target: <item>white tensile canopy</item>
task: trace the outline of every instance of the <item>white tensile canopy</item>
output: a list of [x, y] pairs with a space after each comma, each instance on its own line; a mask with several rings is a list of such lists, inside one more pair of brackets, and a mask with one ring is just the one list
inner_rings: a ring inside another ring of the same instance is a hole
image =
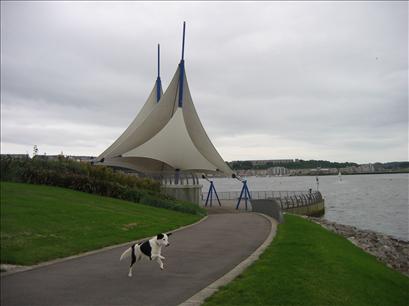
[[97, 163], [109, 166], [116, 166], [131, 169], [143, 173], [158, 174], [173, 173], [177, 171], [196, 173], [221, 173], [230, 176], [234, 173], [219, 154], [207, 135], [201, 123], [193, 103], [189, 89], [184, 67], [183, 52], [182, 50], [182, 59], [167, 89], [157, 102], [158, 83], [157, 81], [148, 99], [139, 113], [131, 124], [119, 138], [97, 158]]

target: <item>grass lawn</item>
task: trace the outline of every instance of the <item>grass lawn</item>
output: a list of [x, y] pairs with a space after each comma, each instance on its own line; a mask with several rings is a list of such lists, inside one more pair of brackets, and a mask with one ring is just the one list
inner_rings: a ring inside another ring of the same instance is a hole
[[388, 268], [373, 257], [367, 254], [342, 237], [328, 231], [320, 226], [309, 221], [293, 215], [286, 215], [284, 224], [280, 224], [277, 235], [272, 243], [257, 262], [231, 283], [224, 287], [206, 301], [205, 306], [218, 305], [357, 305], [379, 305], [386, 306], [409, 305], [409, 278]]
[[93, 195], [62, 188], [36, 185], [1, 182], [1, 263], [28, 265], [76, 254], [153, 235], [164, 232], [198, 221], [202, 217], [195, 215], [180, 213], [175, 211], [147, 206], [111, 198]]

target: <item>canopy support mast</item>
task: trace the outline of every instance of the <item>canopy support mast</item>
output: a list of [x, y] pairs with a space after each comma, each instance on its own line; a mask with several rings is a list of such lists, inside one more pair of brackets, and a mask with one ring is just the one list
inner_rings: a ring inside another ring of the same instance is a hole
[[185, 69], [184, 68], [184, 56], [185, 36], [185, 27], [186, 23], [184, 21], [183, 23], [183, 29], [182, 48], [182, 57], [179, 66], [180, 70], [179, 83], [179, 92], [178, 103], [178, 107], [182, 107], [183, 105], [183, 89]]
[[156, 99], [158, 103], [161, 97], [161, 87], [160, 70], [160, 44], [158, 44], [157, 53], [158, 53], [157, 56], [158, 74], [156, 82]]

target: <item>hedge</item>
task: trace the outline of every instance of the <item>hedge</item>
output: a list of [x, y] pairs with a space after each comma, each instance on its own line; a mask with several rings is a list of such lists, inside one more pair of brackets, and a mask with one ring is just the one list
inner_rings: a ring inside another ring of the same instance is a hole
[[204, 215], [205, 211], [200, 207], [192, 203], [180, 202], [165, 195], [160, 194], [160, 183], [156, 181], [144, 178], [140, 178], [113, 171], [112, 169], [104, 166], [96, 166], [86, 163], [82, 163], [62, 158], [56, 161], [51, 161], [41, 160], [36, 158], [18, 159], [7, 156], [1, 156], [1, 173], [0, 177], [2, 181], [11, 181], [15, 182], [46, 185], [62, 187], [84, 192], [117, 198], [142, 204], [194, 214]]

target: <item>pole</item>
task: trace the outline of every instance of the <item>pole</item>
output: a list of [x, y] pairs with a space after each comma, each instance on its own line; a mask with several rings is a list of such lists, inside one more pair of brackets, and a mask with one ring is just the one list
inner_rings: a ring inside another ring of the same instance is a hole
[[239, 208], [240, 203], [244, 195], [245, 207], [246, 212], [248, 208], [248, 201], [252, 202], [250, 201], [252, 200], [250, 192], [247, 185], [247, 180], [242, 180], [243, 186], [237, 203], [236, 208], [236, 209], [240, 209]]
[[248, 199], [247, 186], [247, 181], [244, 181], [244, 185], [243, 187], [245, 190], [245, 209], [247, 212], [247, 203]]
[[240, 194], [236, 207], [236, 209], [239, 209], [239, 206], [243, 195], [244, 189], [244, 184]]
[[206, 199], [205, 206], [206, 208], [207, 206], [211, 192], [209, 188], [209, 191]]
[[158, 49], [157, 47], [158, 54], [157, 54], [158, 70], [158, 79], [160, 76], [160, 44], [158, 44]]
[[183, 22], [183, 29], [182, 48], [182, 57], [179, 66], [180, 71], [179, 82], [179, 90], [178, 107], [182, 107], [183, 105], [183, 96], [184, 76], [185, 73], [184, 70], [184, 57], [185, 37], [185, 22]]
[[[212, 207], [213, 193], [211, 189], [210, 194], [210, 207]], [[212, 188], [212, 185], [211, 186]]]
[[214, 192], [218, 202], [218, 203], [221, 208], [221, 204], [216, 190], [213, 184], [213, 181], [212, 183]]
[[186, 24], [184, 20], [183, 25], [183, 31], [182, 46], [182, 55], [181, 59], [183, 62], [184, 58], [184, 54], [185, 38], [185, 26]]
[[156, 97], [158, 103], [161, 97], [161, 87], [160, 70], [160, 44], [158, 44], [157, 53], [157, 61], [158, 73], [156, 83]]
[[[213, 191], [214, 193], [216, 198], [220, 207], [221, 207], [221, 205], [216, 189], [215, 189], [213, 181], [209, 181], [205, 176], [202, 176], [210, 182], [210, 185], [208, 193], [205, 204], [205, 206], [206, 208], [209, 202], [209, 206], [212, 207], [213, 195]], [[210, 198], [210, 202], [209, 200]]]

